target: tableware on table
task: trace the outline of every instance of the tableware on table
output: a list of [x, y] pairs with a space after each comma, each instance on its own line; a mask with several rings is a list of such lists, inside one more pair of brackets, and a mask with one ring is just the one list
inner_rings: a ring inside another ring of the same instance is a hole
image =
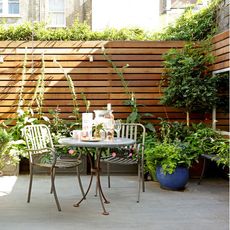
[[108, 122], [105, 122], [104, 125], [105, 136], [105, 140], [109, 140], [108, 141], [113, 139], [113, 130], [111, 124], [111, 123], [108, 119]]
[[82, 131], [83, 130], [74, 130], [70, 131], [70, 134], [72, 138], [79, 140], [81, 139]]
[[120, 135], [121, 125], [121, 120], [115, 120], [114, 123], [114, 130], [116, 133], [117, 137], [121, 136]]
[[82, 137], [81, 141], [86, 142], [98, 142], [102, 140], [100, 138], [96, 138], [92, 137], [93, 138], [85, 138], [87, 139], [83, 138]]

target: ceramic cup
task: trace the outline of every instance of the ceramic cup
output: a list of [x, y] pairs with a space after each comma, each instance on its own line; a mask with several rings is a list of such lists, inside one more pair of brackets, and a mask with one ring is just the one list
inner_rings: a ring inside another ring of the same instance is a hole
[[72, 130], [70, 133], [71, 137], [73, 137], [75, 139], [80, 140], [81, 139], [82, 131], [83, 130]]

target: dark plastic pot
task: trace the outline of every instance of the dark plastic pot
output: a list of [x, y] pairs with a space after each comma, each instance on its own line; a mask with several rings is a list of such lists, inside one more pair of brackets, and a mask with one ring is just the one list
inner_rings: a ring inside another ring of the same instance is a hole
[[164, 174], [161, 167], [159, 166], [156, 171], [157, 180], [159, 181], [161, 188], [167, 189], [170, 190], [184, 190], [189, 178], [189, 172], [188, 168], [184, 167], [177, 167], [174, 173], [170, 174]]

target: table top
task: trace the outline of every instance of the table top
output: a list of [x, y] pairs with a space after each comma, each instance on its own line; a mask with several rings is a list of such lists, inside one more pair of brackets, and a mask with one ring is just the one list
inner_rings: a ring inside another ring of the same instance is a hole
[[136, 142], [135, 140], [127, 138], [114, 138], [114, 140], [110, 140], [90, 141], [83, 141], [75, 139], [71, 137], [67, 137], [63, 138], [60, 138], [58, 142], [63, 145], [74, 146], [80, 147], [84, 147], [103, 148], [110, 148], [124, 146], [129, 146], [135, 144]]

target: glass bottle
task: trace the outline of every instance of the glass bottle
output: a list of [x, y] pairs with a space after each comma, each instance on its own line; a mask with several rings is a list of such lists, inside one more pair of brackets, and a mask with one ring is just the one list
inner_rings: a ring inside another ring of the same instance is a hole
[[114, 136], [114, 116], [112, 112], [114, 111], [111, 109], [111, 105], [109, 102], [107, 105], [107, 113], [105, 115], [105, 125], [104, 127], [106, 131], [106, 139], [109, 140], [113, 140]]

